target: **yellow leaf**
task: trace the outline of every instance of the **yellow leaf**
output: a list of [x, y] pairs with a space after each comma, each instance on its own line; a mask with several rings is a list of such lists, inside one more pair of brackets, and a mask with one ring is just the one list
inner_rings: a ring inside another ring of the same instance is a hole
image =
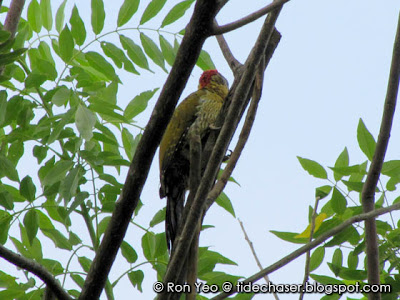
[[[326, 213], [322, 213], [316, 217], [315, 222], [314, 232], [316, 232], [319, 228], [323, 222], [327, 217], [327, 215]], [[311, 225], [310, 223], [305, 230], [300, 234], [294, 237], [297, 238], [308, 238], [310, 237]]]

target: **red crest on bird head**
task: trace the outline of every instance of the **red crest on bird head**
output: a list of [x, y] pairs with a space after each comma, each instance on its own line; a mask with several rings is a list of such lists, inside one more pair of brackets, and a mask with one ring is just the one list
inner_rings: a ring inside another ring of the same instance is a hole
[[208, 70], [204, 71], [200, 78], [199, 83], [200, 88], [202, 88], [208, 85], [210, 81], [212, 76], [220, 73], [215, 69], [212, 70]]

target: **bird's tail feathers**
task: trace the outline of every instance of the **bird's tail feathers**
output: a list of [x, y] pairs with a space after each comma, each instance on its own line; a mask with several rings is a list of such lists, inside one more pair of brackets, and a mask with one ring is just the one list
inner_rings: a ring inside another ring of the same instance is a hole
[[174, 243], [177, 233], [178, 235], [178, 230], [183, 212], [185, 196], [185, 190], [179, 189], [180, 190], [175, 189], [174, 193], [171, 195], [167, 195], [166, 217], [165, 224], [165, 229], [168, 249], [171, 253]]

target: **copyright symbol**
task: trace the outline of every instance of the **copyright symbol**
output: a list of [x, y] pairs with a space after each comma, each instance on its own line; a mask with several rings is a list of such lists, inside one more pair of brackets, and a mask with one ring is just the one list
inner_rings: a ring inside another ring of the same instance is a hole
[[153, 285], [153, 290], [157, 293], [159, 293], [163, 291], [164, 290], [164, 286], [162, 282], [155, 282]]
[[228, 292], [227, 293], [232, 291], [233, 284], [232, 283], [227, 281], [228, 282], [224, 282], [222, 285], [222, 289], [224, 292]]

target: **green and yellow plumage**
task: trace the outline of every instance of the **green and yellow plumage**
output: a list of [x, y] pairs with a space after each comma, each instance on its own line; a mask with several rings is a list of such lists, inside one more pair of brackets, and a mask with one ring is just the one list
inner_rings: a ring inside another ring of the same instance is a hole
[[228, 93], [228, 84], [225, 78], [215, 70], [209, 70], [204, 72], [200, 78], [198, 90], [187, 97], [176, 109], [165, 132], [160, 145], [159, 157], [160, 169], [160, 183], [161, 181], [160, 194], [161, 198], [167, 197], [166, 221], [166, 231], [168, 247], [170, 250], [173, 245], [183, 208], [185, 193], [188, 187], [189, 171], [190, 167], [189, 158], [189, 148], [188, 133], [193, 126], [196, 126], [204, 144], [211, 125], [213, 125]]

